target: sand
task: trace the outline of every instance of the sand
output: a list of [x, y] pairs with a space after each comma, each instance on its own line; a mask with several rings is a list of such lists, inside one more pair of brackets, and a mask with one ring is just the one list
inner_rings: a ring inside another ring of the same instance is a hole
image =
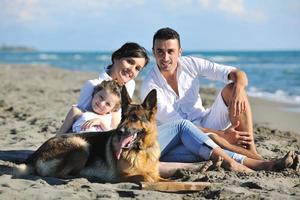
[[[238, 173], [222, 170], [205, 172], [201, 174], [197, 172], [182, 170], [174, 178], [178, 181], [207, 181], [212, 183], [212, 187], [201, 192], [189, 193], [168, 193], [140, 190], [137, 184], [129, 183], [120, 183], [116, 184], [91, 182], [84, 178], [62, 179], [32, 175], [21, 178], [14, 178], [11, 174], [11, 166], [21, 161], [44, 142], [55, 134], [71, 105], [76, 103], [81, 87], [86, 80], [98, 77], [96, 73], [77, 72], [64, 70], [40, 65], [18, 65], [0, 64], [0, 71], [0, 199], [150, 199], [203, 199], [207, 198], [220, 199], [300, 199], [300, 173], [289, 168], [279, 172], [261, 171], [250, 174]], [[259, 153], [268, 159], [282, 156], [291, 149], [299, 153], [300, 141], [300, 114], [285, 111], [282, 104], [251, 98], [250, 101], [253, 109], [255, 138]], [[209, 104], [214, 95], [215, 90], [205, 89], [202, 91], [206, 103]]]

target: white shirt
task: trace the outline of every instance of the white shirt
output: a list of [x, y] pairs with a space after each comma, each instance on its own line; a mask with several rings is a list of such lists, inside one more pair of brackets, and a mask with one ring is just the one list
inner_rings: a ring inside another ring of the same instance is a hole
[[[101, 115], [95, 114], [97, 113], [90, 112], [86, 111], [88, 112], [85, 112], [74, 122], [72, 126], [72, 130], [74, 133], [89, 132], [100, 132], [105, 131], [99, 126], [92, 126], [88, 129], [84, 130], [83, 131], [81, 127], [86, 121], [97, 118], [101, 119], [102, 123], [109, 125], [109, 127], [111, 127], [112, 114]], [[110, 131], [112, 128], [109, 128]]]
[[152, 89], [157, 89], [158, 107], [158, 111], [156, 117], [158, 125], [171, 121], [182, 119], [187, 119], [201, 126], [201, 119], [209, 110], [203, 107], [201, 98], [199, 92], [200, 86], [199, 77], [205, 77], [212, 80], [219, 80], [226, 83], [229, 82], [228, 75], [234, 69], [234, 67], [217, 64], [201, 58], [191, 57], [187, 57], [181, 56], [178, 61], [177, 76], [179, 97], [167, 82], [160, 72], [157, 66], [154, 66], [143, 81], [141, 88], [141, 99], [143, 100]]
[[[92, 111], [91, 105], [92, 95], [95, 86], [99, 84], [104, 80], [112, 80], [112, 78], [105, 72], [107, 71], [103, 71], [102, 74], [101, 72], [98, 79], [88, 80], [81, 89], [79, 99], [77, 105], [80, 109], [85, 110]], [[135, 81], [133, 80], [129, 80], [125, 85], [127, 90], [130, 97], [132, 97], [134, 92], [135, 86]]]

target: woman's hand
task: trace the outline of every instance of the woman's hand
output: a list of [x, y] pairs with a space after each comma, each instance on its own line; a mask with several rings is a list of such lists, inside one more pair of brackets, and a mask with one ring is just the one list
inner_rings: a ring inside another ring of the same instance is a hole
[[252, 142], [252, 138], [250, 134], [249, 133], [244, 131], [239, 131], [235, 129], [239, 126], [239, 121], [237, 121], [236, 124], [233, 124], [228, 128], [224, 131], [224, 135], [223, 136], [228, 142], [232, 144], [236, 144], [245, 148], [247, 148], [250, 144]]

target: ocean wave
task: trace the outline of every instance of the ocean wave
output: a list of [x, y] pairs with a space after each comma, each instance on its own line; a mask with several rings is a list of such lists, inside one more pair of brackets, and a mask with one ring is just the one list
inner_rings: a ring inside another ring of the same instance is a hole
[[285, 91], [281, 90], [277, 90], [273, 93], [262, 91], [254, 87], [251, 87], [248, 92], [248, 95], [253, 97], [257, 97], [277, 102], [286, 103], [291, 104], [300, 105], [300, 96], [296, 95], [288, 95]]
[[210, 57], [209, 58], [209, 59], [215, 62], [231, 62], [238, 61], [239, 59], [238, 57], [234, 56], [212, 56]]
[[104, 62], [109, 61], [110, 61], [111, 57], [110, 55], [100, 55], [96, 57], [96, 60], [99, 61], [106, 61]]
[[73, 55], [73, 59], [76, 60], [81, 60], [82, 58], [82, 56], [78, 54], [74, 54], [76, 55]]
[[205, 54], [195, 53], [189, 53], [186, 55], [193, 57], [197, 57], [204, 58], [208, 56], [203, 55]]
[[53, 54], [49, 54], [41, 53], [43, 54], [39, 54], [39, 56], [38, 56], [40, 60], [58, 60], [59, 58], [57, 55]]

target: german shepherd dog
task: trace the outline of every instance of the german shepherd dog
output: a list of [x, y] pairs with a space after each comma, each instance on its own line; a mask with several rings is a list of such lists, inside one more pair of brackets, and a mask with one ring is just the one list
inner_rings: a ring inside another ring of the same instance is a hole
[[148, 182], [155, 182], [162, 180], [159, 175], [159, 162], [160, 152], [157, 140], [157, 131], [155, 115], [157, 110], [157, 105], [156, 90], [152, 90], [147, 96], [142, 104], [133, 104], [124, 86], [122, 89], [122, 118], [120, 123], [115, 130], [104, 132], [92, 132], [77, 134], [67, 134], [51, 138], [44, 143], [20, 165], [16, 167], [16, 174], [23, 175], [34, 173], [43, 176], [51, 176], [61, 178], [66, 178], [74, 176], [81, 176], [89, 178], [93, 178], [101, 182], [139, 182], [143, 181]]

